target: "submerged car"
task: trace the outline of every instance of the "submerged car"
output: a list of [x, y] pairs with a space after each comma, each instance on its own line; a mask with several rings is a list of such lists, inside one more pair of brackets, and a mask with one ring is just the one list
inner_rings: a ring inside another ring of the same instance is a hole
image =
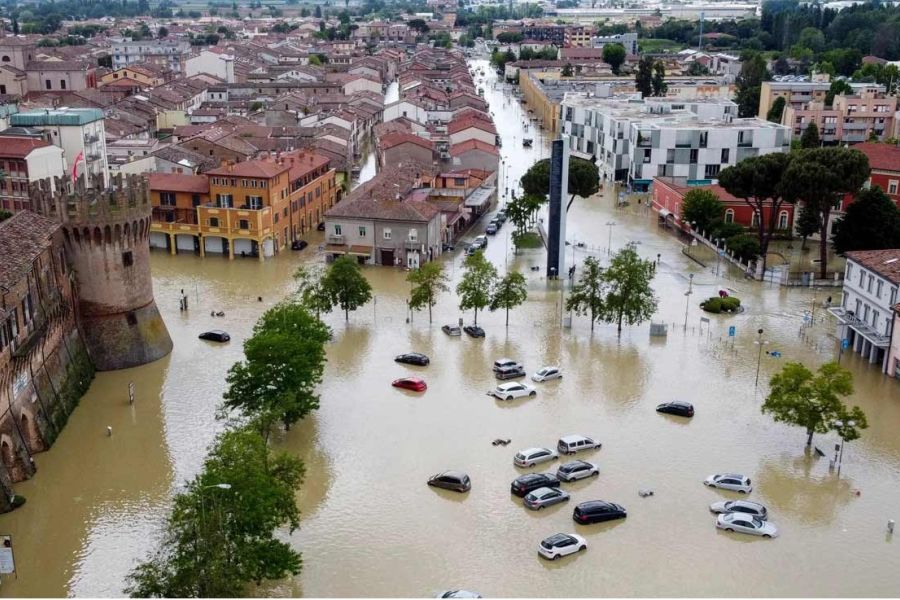
[[527, 384], [519, 382], [511, 382], [498, 385], [494, 390], [489, 393], [498, 399], [503, 400], [510, 400], [526, 396], [536, 396], [536, 390], [531, 386]]
[[521, 467], [532, 467], [540, 463], [556, 460], [558, 456], [555, 451], [545, 448], [530, 448], [519, 451], [514, 457], [514, 465]]
[[485, 334], [484, 330], [480, 326], [474, 325], [466, 325], [463, 329], [468, 336], [475, 338], [484, 338]]
[[768, 516], [768, 510], [764, 505], [753, 502], [741, 500], [733, 501], [721, 501], [712, 503], [709, 508], [712, 513], [719, 514], [739, 513], [747, 516], [757, 518], [761, 520], [766, 520]]
[[495, 361], [492, 368], [495, 373], [505, 368], [511, 367], [522, 366], [516, 360], [509, 358], [500, 358]]
[[557, 476], [562, 480], [568, 482], [575, 481], [589, 477], [599, 475], [599, 469], [597, 465], [586, 461], [577, 460], [564, 463], [557, 469]]
[[581, 503], [574, 508], [573, 515], [573, 520], [582, 524], [590, 524], [626, 518], [627, 514], [625, 508], [617, 504], [600, 500], [594, 500]]
[[710, 476], [704, 480], [704, 484], [711, 487], [744, 493], [749, 493], [752, 491], [751, 480], [746, 476], [738, 474], [727, 474], [718, 474]]
[[721, 514], [717, 517], [716, 527], [724, 530], [728, 532], [734, 532], [760, 536], [767, 538], [773, 538], [778, 536], [778, 528], [773, 524], [767, 521], [748, 515], [736, 513], [727, 513]]
[[673, 401], [658, 405], [656, 409], [657, 412], [690, 418], [694, 416], [694, 408], [692, 404], [682, 401]]
[[427, 366], [430, 362], [429, 356], [419, 353], [413, 352], [409, 353], [401, 354], [395, 357], [395, 362], [420, 366]]
[[424, 380], [417, 378], [401, 378], [393, 381], [391, 386], [412, 391], [421, 392], [425, 391], [427, 389], [427, 385]]
[[531, 379], [536, 382], [543, 382], [562, 378], [562, 373], [559, 367], [553, 366], [545, 366], [532, 375]]
[[561, 454], [566, 454], [573, 455], [580, 451], [582, 451], [601, 448], [602, 444], [594, 439], [580, 435], [570, 435], [559, 439], [557, 448]]
[[543, 487], [532, 491], [523, 498], [523, 505], [532, 510], [540, 510], [548, 506], [568, 501], [571, 497], [566, 491], [556, 488]]
[[435, 598], [439, 598], [448, 599], [455, 598], [459, 599], [466, 598], [483, 598], [480, 594], [476, 592], [464, 590], [449, 590], [438, 593]]
[[558, 533], [541, 541], [538, 548], [539, 555], [550, 560], [555, 560], [564, 556], [585, 550], [587, 547], [585, 538], [576, 534]]
[[504, 367], [496, 371], [495, 372], [495, 377], [499, 380], [503, 380], [512, 379], [520, 377], [524, 377], [526, 373], [523, 366], [518, 365]]
[[446, 334], [453, 337], [458, 337], [462, 335], [462, 331], [460, 327], [453, 325], [443, 325], [441, 329]]
[[459, 471], [451, 470], [436, 474], [430, 478], [427, 482], [429, 486], [445, 489], [462, 493], [467, 492], [471, 489], [471, 481], [468, 475]]
[[498, 228], [496, 224], [494, 223], [489, 223], [486, 228], [485, 231], [488, 235], [494, 235], [498, 232]]
[[204, 332], [199, 335], [199, 339], [209, 341], [213, 341], [222, 343], [230, 341], [230, 335], [226, 332], [222, 330], [209, 330], [211, 331]]
[[516, 478], [511, 484], [511, 494], [522, 497], [534, 490], [541, 488], [555, 488], [560, 486], [560, 481], [558, 477], [550, 473], [530, 473]]

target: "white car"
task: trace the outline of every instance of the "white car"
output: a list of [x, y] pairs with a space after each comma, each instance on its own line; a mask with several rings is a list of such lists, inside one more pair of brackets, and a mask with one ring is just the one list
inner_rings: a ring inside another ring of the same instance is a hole
[[711, 487], [744, 493], [749, 493], [752, 491], [751, 480], [747, 477], [743, 475], [725, 473], [727, 474], [718, 474], [710, 476], [704, 480], [704, 484]]
[[514, 458], [514, 465], [522, 467], [532, 467], [537, 464], [558, 459], [557, 452], [547, 448], [529, 448], [519, 451]]
[[559, 479], [568, 482], [575, 481], [589, 477], [599, 475], [599, 467], [595, 464], [585, 461], [577, 460], [564, 463], [558, 469], [556, 474]]
[[536, 396], [536, 391], [534, 387], [524, 383], [518, 382], [509, 382], [497, 386], [490, 394], [501, 400], [509, 400], [526, 396]]
[[726, 514], [720, 514], [717, 518], [716, 527], [725, 531], [742, 533], [770, 538], [778, 537], [778, 532], [777, 527], [771, 523], [751, 516], [737, 513], [728, 513]]
[[586, 550], [587, 547], [585, 538], [576, 534], [557, 533], [545, 539], [539, 544], [538, 551], [539, 555], [550, 560], [555, 560], [564, 556]]
[[602, 444], [594, 439], [580, 435], [569, 435], [559, 439], [557, 447], [560, 453], [573, 455], [581, 451], [601, 448]]
[[536, 382], [543, 382], [562, 378], [562, 373], [559, 367], [553, 366], [545, 366], [532, 375], [531, 379]]
[[740, 513], [744, 516], [757, 518], [761, 520], [766, 520], [768, 516], [768, 510], [764, 505], [753, 502], [741, 500], [735, 500], [731, 501], [721, 501], [712, 503], [709, 508], [712, 513], [717, 514]]

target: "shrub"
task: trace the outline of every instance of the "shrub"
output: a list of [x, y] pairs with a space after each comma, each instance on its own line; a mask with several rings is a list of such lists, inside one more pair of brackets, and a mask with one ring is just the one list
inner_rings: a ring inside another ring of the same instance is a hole
[[701, 303], [701, 307], [704, 311], [717, 314], [722, 312], [722, 300], [718, 297], [712, 297], [708, 299]]
[[711, 235], [715, 238], [720, 238], [729, 239], [746, 232], [745, 228], [737, 223], [733, 223], [719, 222], [713, 229]]
[[740, 306], [740, 299], [736, 297], [730, 296], [725, 298], [721, 299], [721, 308], [723, 312], [734, 312], [738, 310]]
[[735, 257], [744, 262], [748, 261], [758, 256], [760, 252], [760, 248], [758, 240], [751, 235], [743, 234], [729, 239], [727, 243], [727, 249], [733, 252]]

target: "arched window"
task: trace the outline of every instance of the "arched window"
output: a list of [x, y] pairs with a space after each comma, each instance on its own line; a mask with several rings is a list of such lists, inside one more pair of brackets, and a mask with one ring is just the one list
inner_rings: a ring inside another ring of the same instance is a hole
[[734, 217], [735, 213], [733, 209], [728, 209], [725, 211], [725, 215], [724, 219], [726, 223], [733, 223], [734, 221]]
[[7, 55], [3, 55], [0, 59], [3, 63], [10, 62], [11, 58]]
[[755, 227], [759, 225], [759, 211], [755, 210], [754, 210], [751, 221], [751, 227]]
[[788, 221], [789, 217], [788, 212], [783, 210], [784, 211], [780, 211], [778, 221], [778, 229], [784, 230], [788, 228]]

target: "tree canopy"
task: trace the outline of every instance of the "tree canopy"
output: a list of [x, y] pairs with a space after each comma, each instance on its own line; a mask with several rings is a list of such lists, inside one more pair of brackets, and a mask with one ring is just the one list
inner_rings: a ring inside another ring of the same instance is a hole
[[653, 66], [654, 60], [650, 57], [645, 55], [640, 58], [635, 75], [635, 80], [636, 88], [642, 95], [645, 99], [653, 95], [653, 87], [652, 83], [653, 77]]
[[735, 100], [738, 105], [739, 117], [752, 117], [757, 116], [759, 109], [759, 104], [762, 82], [770, 79], [765, 60], [760, 53], [752, 52], [742, 57], [741, 69], [736, 81], [736, 93]]
[[493, 264], [486, 259], [483, 252], [478, 251], [466, 257], [464, 264], [464, 273], [461, 280], [457, 286], [456, 291], [460, 299], [459, 309], [464, 310], [474, 309], [474, 323], [477, 324], [477, 312], [486, 308], [491, 304], [491, 295], [497, 276], [497, 271]]
[[650, 284], [655, 274], [655, 261], [641, 259], [633, 247], [627, 246], [613, 256], [610, 265], [602, 274], [605, 285], [605, 297], [598, 317], [606, 322], [617, 323], [617, 331], [621, 333], [623, 323], [630, 325], [638, 324], [650, 318], [655, 311], [658, 303]]
[[606, 284], [603, 275], [603, 270], [596, 258], [588, 256], [583, 262], [578, 282], [574, 284], [566, 302], [566, 310], [573, 311], [580, 316], [585, 314], [590, 317], [592, 331], [602, 312], [605, 295]]
[[709, 190], [696, 188], [688, 191], [683, 198], [681, 209], [682, 218], [696, 230], [709, 233], [721, 220], [724, 213], [724, 206], [716, 194]]
[[834, 243], [835, 251], [841, 254], [853, 250], [871, 250], [900, 248], [900, 209], [878, 186], [870, 189], [863, 189], [857, 193], [854, 200], [848, 207], [844, 216], [835, 223], [832, 239]]
[[518, 306], [525, 302], [527, 295], [526, 279], [522, 274], [516, 271], [510, 271], [496, 282], [492, 291], [489, 308], [492, 312], [499, 309], [504, 309], [506, 314], [506, 324], [508, 327], [509, 321], [509, 310]]
[[[593, 162], [571, 156], [569, 160], [568, 183], [567, 192], [571, 195], [567, 206], [567, 210], [576, 196], [585, 198], [597, 193], [599, 189], [599, 172], [597, 167]], [[543, 159], [533, 164], [520, 179], [520, 184], [526, 197], [530, 196], [541, 198], [543, 202], [548, 199], [550, 188], [550, 159]]]
[[806, 149], [821, 147], [821, 142], [818, 128], [815, 122], [811, 121], [804, 130], [801, 136], [800, 143], [801, 148]]
[[766, 119], [771, 122], [777, 123], [781, 123], [782, 117], [786, 103], [784, 96], [779, 96], [774, 101], [770, 109], [767, 114]]
[[624, 63], [626, 56], [626, 51], [623, 45], [615, 43], [603, 45], [602, 55], [603, 61], [610, 65], [612, 72], [617, 75], [620, 73], [620, 66]]
[[372, 291], [371, 286], [363, 274], [359, 265], [355, 258], [347, 256], [343, 256], [338, 258], [331, 264], [322, 280], [322, 286], [332, 300], [332, 304], [340, 307], [345, 313], [345, 320], [349, 320], [349, 311], [354, 310], [366, 304], [372, 297]]
[[448, 279], [440, 263], [432, 261], [424, 264], [418, 269], [410, 271], [406, 280], [413, 286], [410, 294], [409, 305], [411, 309], [418, 310], [427, 305], [429, 315], [429, 322], [432, 322], [432, 308], [436, 304], [438, 295], [449, 290], [447, 283]]

